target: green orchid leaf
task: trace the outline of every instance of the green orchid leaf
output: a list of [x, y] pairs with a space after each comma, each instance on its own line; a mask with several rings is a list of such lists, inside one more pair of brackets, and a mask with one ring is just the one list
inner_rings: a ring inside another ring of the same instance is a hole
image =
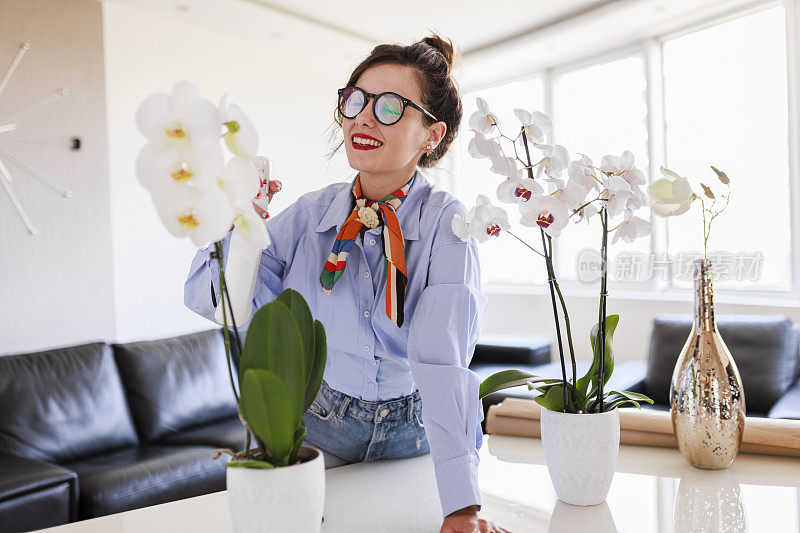
[[534, 401], [543, 407], [552, 411], [562, 412], [566, 410], [564, 402], [564, 396], [563, 391], [564, 389], [563, 384], [553, 386], [548, 389], [542, 394], [534, 398]]
[[246, 421], [261, 444], [270, 451], [270, 455], [275, 459], [277, 465], [283, 466], [288, 464], [289, 455], [293, 449], [296, 420], [288, 388], [276, 374], [268, 370], [260, 369], [247, 369], [244, 375], [241, 400], [242, 411]]
[[[304, 373], [307, 378], [316, 378], [313, 371], [308, 373], [308, 369], [313, 369], [316, 358], [316, 332], [315, 323], [310, 310], [303, 296], [297, 291], [288, 287], [279, 295], [277, 299], [286, 305], [294, 317], [297, 324], [303, 346], [304, 364]], [[316, 397], [316, 390], [314, 390], [314, 397], [308, 398], [308, 391], [313, 388], [313, 379], [309, 379], [305, 385], [301, 416]]]
[[[590, 384], [599, 384], [600, 355], [600, 348], [597, 338], [599, 334], [599, 323], [594, 325], [590, 333], [591, 346], [593, 347], [593, 359], [591, 367], [583, 377], [578, 380], [577, 387], [585, 396]], [[604, 384], [608, 382], [612, 374], [614, 365], [613, 344], [613, 336], [619, 321], [619, 314], [613, 314], [606, 317], [606, 335], [604, 365]]]
[[[564, 400], [564, 382], [560, 379], [558, 383], [549, 383], [536, 389], [543, 393], [533, 399], [542, 406], [552, 411], [565, 411], [572, 412], [568, 403], [565, 407]], [[572, 397], [572, 392], [576, 394], [577, 403], [574, 410], [585, 410], [586, 397], [570, 383], [566, 381], [568, 400]]]
[[646, 402], [652, 404], [655, 402], [646, 395], [634, 392], [628, 391], [620, 391], [612, 390], [607, 394], [615, 394], [631, 400], [636, 400]]
[[291, 451], [289, 458], [289, 463], [292, 464], [296, 462], [296, 458], [298, 453], [306, 434], [306, 429], [305, 420], [301, 419], [301, 425], [295, 430], [294, 437], [294, 444]]
[[511, 387], [550, 380], [550, 378], [545, 378], [523, 371], [515, 369], [508, 369], [492, 374], [481, 383], [479, 391], [479, 398], [481, 399], [494, 392]]
[[325, 329], [320, 321], [316, 320], [314, 323], [314, 346], [313, 359], [311, 365], [306, 368], [308, 376], [308, 380], [306, 384], [303, 408], [303, 413], [305, 413], [316, 398], [322, 383], [327, 357], [327, 345]]
[[263, 369], [274, 373], [285, 386], [287, 390], [287, 396], [291, 401], [295, 422], [292, 427], [296, 427], [305, 410], [306, 372], [305, 353], [299, 327], [290, 308], [280, 300], [277, 299], [259, 308], [252, 319], [245, 339], [240, 366], [240, 384], [245, 373], [251, 369]]
[[641, 405], [636, 401], [631, 399], [625, 398], [618, 398], [608, 403], [604, 403], [604, 411], [609, 411], [622, 405], [626, 403], [633, 403], [636, 407], [641, 409]]

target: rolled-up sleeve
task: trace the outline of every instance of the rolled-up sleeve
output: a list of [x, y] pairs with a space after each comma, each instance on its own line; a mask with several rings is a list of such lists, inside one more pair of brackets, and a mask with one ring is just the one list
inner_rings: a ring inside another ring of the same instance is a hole
[[[184, 286], [184, 302], [187, 307], [198, 314], [216, 323], [215, 316], [216, 305], [220, 302], [221, 295], [218, 259], [209, 257], [214, 248], [214, 242], [204, 248], [198, 250], [190, 266], [189, 273]], [[252, 317], [259, 308], [275, 299], [283, 290], [283, 273], [286, 263], [278, 254], [279, 242], [288, 237], [281, 232], [281, 216], [288, 208], [277, 216], [267, 220], [266, 224], [270, 235], [270, 245], [262, 251], [253, 297], [253, 305], [250, 317], [244, 324], [237, 324], [237, 330], [246, 330]], [[228, 232], [222, 240], [223, 258], [227, 258], [232, 232]]]
[[454, 202], [444, 209], [430, 258], [427, 284], [414, 311], [409, 332], [408, 356], [413, 377], [420, 391], [426, 434], [429, 440], [443, 516], [470, 505], [481, 505], [478, 477], [479, 451], [483, 438], [480, 426], [483, 416], [482, 404], [479, 398], [480, 377], [468, 368], [479, 334], [487, 299], [480, 289], [480, 269], [476, 240], [461, 241], [453, 234], [450, 224], [454, 214], [466, 215], [462, 203]]

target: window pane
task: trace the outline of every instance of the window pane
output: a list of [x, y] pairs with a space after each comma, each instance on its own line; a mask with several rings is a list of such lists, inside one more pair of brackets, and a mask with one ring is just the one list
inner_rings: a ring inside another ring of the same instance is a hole
[[[480, 97], [487, 101], [492, 112], [496, 114], [503, 134], [514, 139], [521, 124], [513, 112], [513, 108], [523, 108], [532, 111], [544, 109], [544, 97], [543, 84], [540, 78], [528, 79], [462, 95], [463, 117], [457, 140], [462, 162], [463, 185], [461, 199], [468, 209], [474, 206], [477, 194], [484, 194], [495, 204], [505, 208], [512, 226], [511, 232], [541, 250], [540, 231], [536, 229], [520, 225], [518, 208], [513, 205], [500, 203], [495, 191], [504, 178], [490, 171], [491, 163], [488, 159], [475, 159], [468, 154], [467, 147], [473, 136], [468, 123], [470, 115], [477, 110], [476, 97]], [[521, 243], [509, 235], [501, 233], [499, 237], [479, 246], [483, 284], [522, 284], [543, 283], [546, 279], [544, 261]], [[514, 155], [510, 140], [503, 139], [500, 144], [509, 154]], [[489, 137], [498, 136], [495, 131]]]
[[[784, 8], [780, 6], [668, 41], [664, 45], [667, 166], [690, 180], [694, 186], [701, 180], [719, 194], [725, 191], [708, 165], [713, 165], [726, 172], [731, 179], [731, 201], [729, 207], [714, 221], [709, 242], [709, 254], [714, 262], [714, 251], [725, 255], [718, 258], [715, 286], [730, 289], [788, 290], [791, 286], [789, 177], [787, 145], [788, 123], [785, 24]], [[681, 251], [702, 253], [703, 245], [701, 207], [695, 204], [688, 213], [668, 220], [669, 251], [674, 260]], [[691, 284], [691, 269], [674, 268], [673, 279], [674, 285], [686, 287]], [[749, 269], [757, 270], [761, 253], [759, 277]]]
[[[633, 153], [636, 167], [648, 174], [646, 81], [644, 59], [638, 55], [602, 64], [598, 64], [565, 73], [554, 80], [553, 93], [554, 142], [565, 146], [569, 151], [571, 160], [579, 159], [579, 152], [588, 155], [598, 167], [604, 155], [619, 155], [627, 149]], [[556, 242], [557, 277], [562, 280], [578, 279], [576, 266], [581, 251], [588, 248], [599, 251], [603, 231], [598, 217], [588, 223], [584, 222], [567, 227]], [[650, 252], [650, 238], [641, 238], [630, 244], [620, 241], [611, 247], [612, 233], [609, 237], [609, 278], [615, 279], [615, 258], [619, 252], [629, 254], [639, 252], [646, 254]], [[648, 220], [650, 215], [647, 208], [642, 208], [635, 215]], [[610, 219], [609, 223], [612, 228], [616, 224]]]

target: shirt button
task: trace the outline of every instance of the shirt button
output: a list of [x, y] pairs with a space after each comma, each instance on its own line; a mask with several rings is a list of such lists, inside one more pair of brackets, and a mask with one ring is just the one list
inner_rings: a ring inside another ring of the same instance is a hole
[[380, 416], [382, 417], [386, 417], [389, 413], [390, 412], [386, 409], [384, 409], [380, 412]]
[[370, 349], [371, 348], [367, 345], [366, 344], [363, 348], [365, 352], [369, 351]]
[[370, 239], [369, 243], [370, 245], [374, 245], [376, 244], [376, 240], [374, 239]]
[[376, 360], [372, 359], [374, 360], [371, 360], [371, 363], [374, 367], [377, 363]]
[[370, 388], [375, 388], [375, 384], [374, 382], [370, 382], [369, 385]]
[[366, 310], [363, 312], [363, 316], [368, 318], [370, 315], [370, 311]]
[[370, 274], [369, 273], [369, 272], [364, 271], [366, 272], [362, 272], [364, 273], [362, 274], [364, 278], [368, 278]]

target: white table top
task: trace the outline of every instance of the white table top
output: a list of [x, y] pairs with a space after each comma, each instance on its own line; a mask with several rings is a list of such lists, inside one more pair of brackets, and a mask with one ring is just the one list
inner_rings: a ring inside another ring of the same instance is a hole
[[[676, 449], [621, 445], [617, 469], [606, 504], [588, 507], [576, 507], [557, 501], [544, 461], [539, 438], [486, 435], [482, 446], [479, 476], [482, 492], [482, 514], [513, 532], [635, 532], [682, 533], [687, 531], [800, 532], [800, 459], [746, 454], [739, 455], [727, 471], [702, 471], [689, 466]], [[326, 470], [325, 520], [321, 532], [424, 532], [439, 533], [441, 513], [430, 454], [414, 458], [358, 463]], [[232, 533], [226, 492], [220, 492], [47, 529], [50, 533], [165, 533], [169, 532]]]

